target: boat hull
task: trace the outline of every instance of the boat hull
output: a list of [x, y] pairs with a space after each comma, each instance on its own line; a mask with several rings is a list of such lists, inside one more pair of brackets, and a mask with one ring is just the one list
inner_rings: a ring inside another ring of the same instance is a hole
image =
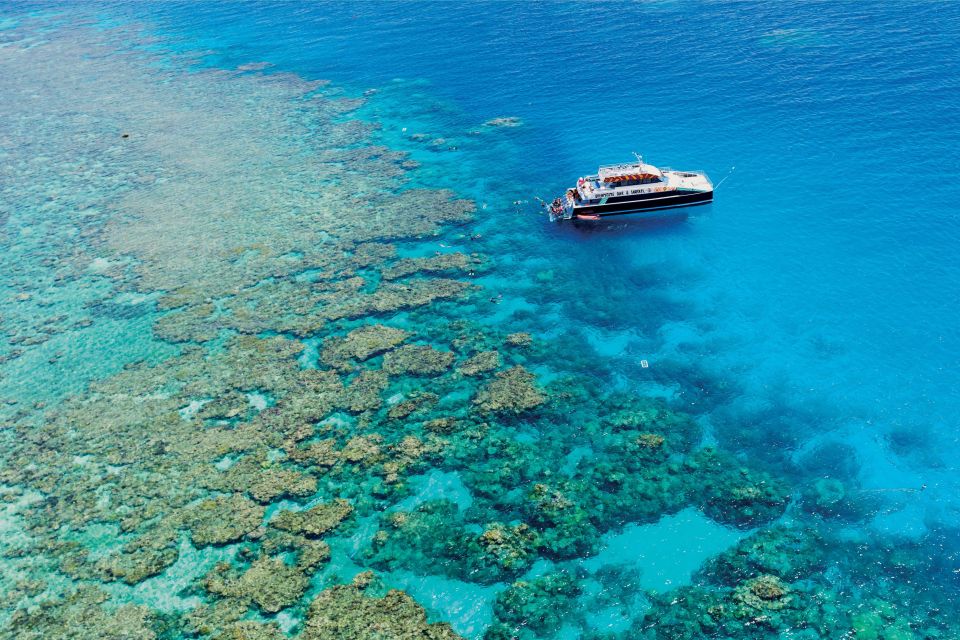
[[713, 191], [659, 193], [650, 194], [650, 197], [621, 201], [593, 204], [573, 207], [573, 217], [581, 219], [596, 219], [616, 216], [642, 213], [669, 209], [707, 204], [713, 201]]

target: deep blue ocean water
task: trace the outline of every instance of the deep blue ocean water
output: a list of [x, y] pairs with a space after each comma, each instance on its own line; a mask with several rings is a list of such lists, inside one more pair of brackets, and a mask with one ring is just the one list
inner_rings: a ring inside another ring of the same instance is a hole
[[[124, 5], [112, 8], [149, 19], [182, 39], [184, 49], [213, 49], [208, 64], [229, 67], [254, 59], [359, 90], [414, 80], [410, 100], [429, 98], [436, 135], [456, 136], [494, 117], [519, 116], [524, 126], [508, 131], [510, 148], [484, 151], [450, 182], [464, 191], [488, 192], [499, 247], [513, 259], [550, 263], [553, 255], [573, 256], [563, 267], [596, 277], [571, 279], [571, 285], [627, 290], [636, 277], [686, 311], [660, 320], [656, 303], [641, 309], [654, 318], [638, 318], [632, 295], [591, 298], [604, 320], [583, 324], [607, 348], [650, 361], [653, 373], [662, 361], [683, 360], [736, 380], [745, 391], [724, 419], [738, 421], [755, 443], [800, 450], [814, 440], [837, 438], [855, 447], [867, 484], [879, 488], [928, 486], [926, 515], [956, 524], [957, 372], [960, 365], [958, 223], [960, 192], [960, 59], [954, 54], [960, 32], [960, 10], [955, 3], [817, 3], [655, 2], [611, 6], [600, 3], [428, 3], [329, 4], [247, 3]], [[708, 170], [715, 183], [725, 178], [714, 203], [677, 224], [624, 224], [589, 230], [545, 225], [535, 214], [519, 219], [508, 202], [556, 193], [600, 164], [630, 159], [634, 150], [655, 164]], [[903, 431], [918, 451], [891, 451], [888, 443]]]
[[[143, 22], [208, 67], [229, 69], [253, 61], [270, 62], [273, 69], [328, 80], [354, 94], [374, 89], [384, 96], [361, 113], [382, 123], [382, 139], [443, 167], [423, 180], [479, 202], [480, 249], [515, 269], [508, 278], [502, 269], [479, 281], [505, 298], [491, 325], [519, 309], [541, 318], [545, 337], [553, 326], [576, 327], [620, 372], [621, 388], [676, 399], [694, 412], [712, 440], [748, 459], [801, 476], [813, 469], [854, 477], [864, 500], [880, 494], [887, 500], [874, 517], [857, 525], [894, 544], [933, 539], [930, 555], [946, 558], [960, 546], [960, 442], [957, 438], [960, 282], [960, 4], [925, 2], [698, 3], [666, 1], [643, 3], [384, 2], [338, 3], [105, 3], [100, 11], [105, 23]], [[575, 227], [546, 221], [533, 199], [552, 196], [601, 164], [631, 159], [634, 151], [656, 165], [706, 170], [719, 186], [714, 204], [660, 220]], [[641, 567], [644, 588], [661, 589], [682, 581], [705, 559], [735, 543], [739, 534], [680, 513], [656, 530], [634, 525], [610, 539], [592, 566], [627, 561]], [[480, 633], [490, 604], [464, 611], [463, 604], [491, 597], [464, 587], [396, 572], [391, 578], [465, 634]], [[461, 492], [440, 478], [426, 478], [424, 496], [454, 498]], [[536, 273], [562, 285], [561, 298], [540, 299]], [[489, 134], [482, 123], [498, 117], [518, 117], [523, 124]], [[421, 131], [446, 142], [433, 149], [410, 143], [410, 133]], [[623, 631], [600, 611], [595, 625]]]

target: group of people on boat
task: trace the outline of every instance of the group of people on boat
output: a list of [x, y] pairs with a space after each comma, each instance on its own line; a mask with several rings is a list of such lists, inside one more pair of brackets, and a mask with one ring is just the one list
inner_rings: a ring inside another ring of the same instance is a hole
[[550, 206], [550, 213], [554, 216], [560, 216], [563, 214], [564, 208], [561, 198], [557, 196], [553, 201]]

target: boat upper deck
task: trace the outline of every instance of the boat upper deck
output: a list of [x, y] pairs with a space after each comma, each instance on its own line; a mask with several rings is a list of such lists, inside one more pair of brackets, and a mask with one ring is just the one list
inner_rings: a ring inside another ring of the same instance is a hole
[[631, 163], [623, 163], [600, 166], [596, 175], [584, 177], [578, 180], [577, 189], [582, 199], [587, 200], [599, 198], [623, 195], [641, 192], [636, 187], [647, 185], [658, 185], [663, 188], [668, 183], [668, 179], [662, 170], [652, 165], [639, 161]]
[[599, 167], [597, 177], [602, 182], [608, 183], [645, 180], [651, 180], [661, 178], [663, 174], [660, 169], [652, 165], [637, 161], [638, 162], [606, 165]]

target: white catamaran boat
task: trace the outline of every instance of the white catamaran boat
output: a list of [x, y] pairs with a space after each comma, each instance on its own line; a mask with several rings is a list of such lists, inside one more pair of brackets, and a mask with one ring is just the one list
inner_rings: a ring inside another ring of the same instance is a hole
[[714, 186], [705, 173], [698, 171], [678, 171], [667, 168], [661, 169], [643, 162], [641, 157], [637, 156], [637, 162], [600, 166], [596, 175], [579, 178], [576, 186], [568, 189], [563, 197], [557, 198], [547, 207], [552, 220], [597, 220], [611, 216], [643, 213], [710, 203], [713, 198]]

